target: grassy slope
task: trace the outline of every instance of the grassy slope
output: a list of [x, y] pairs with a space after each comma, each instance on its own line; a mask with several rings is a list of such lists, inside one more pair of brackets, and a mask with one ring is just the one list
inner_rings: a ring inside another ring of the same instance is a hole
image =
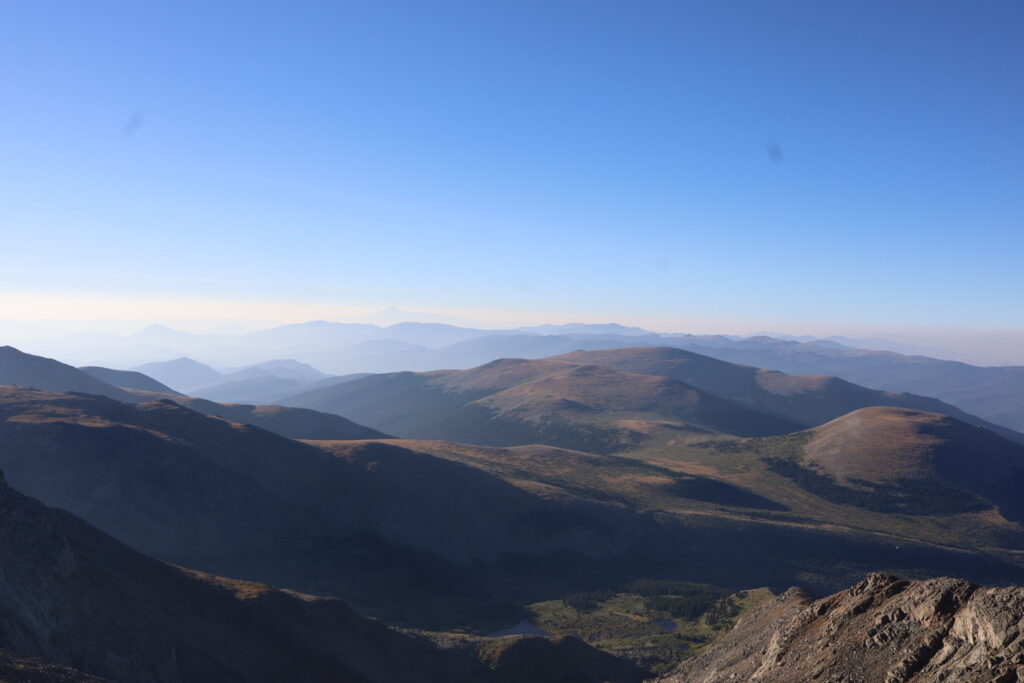
[[[1024, 530], [994, 509], [948, 514], [895, 514], [827, 500], [771, 468], [772, 460], [799, 460], [811, 433], [805, 432], [780, 437], [745, 439], [726, 437], [686, 441], [677, 439], [614, 456], [597, 456], [539, 446], [493, 449], [441, 442], [411, 441], [398, 442], [411, 448], [479, 467], [527, 489], [567, 492], [597, 500], [613, 501], [642, 511], [667, 513], [699, 526], [723, 519], [744, 520], [781, 527], [796, 527], [837, 532], [869, 533], [896, 542], [914, 540], [943, 547], [990, 553], [1002, 559], [1024, 565]], [[712, 495], [699, 495], [711, 488], [699, 483], [711, 481], [722, 487]]]
[[683, 659], [699, 654], [712, 642], [729, 630], [740, 616], [772, 596], [772, 592], [764, 588], [723, 596], [721, 590], [710, 586], [694, 587], [711, 598], [693, 614], [674, 614], [670, 606], [673, 598], [679, 598], [693, 592], [684, 585], [681, 590], [668, 587], [662, 591], [644, 594], [628, 590], [600, 596], [593, 606], [572, 607], [573, 600], [554, 600], [528, 605], [532, 624], [554, 635], [576, 635], [592, 645], [635, 662], [657, 673], [667, 672]]
[[646, 462], [680, 472], [705, 474], [769, 498], [787, 508], [787, 512], [776, 516], [781, 522], [869, 532], [904, 539], [913, 539], [947, 547], [984, 551], [1017, 563], [1024, 563], [1024, 530], [991, 507], [982, 510], [944, 514], [903, 514], [879, 511], [823, 498], [773, 469], [770, 463], [775, 460], [798, 462], [802, 460], [804, 447], [813, 437], [813, 431], [779, 437], [760, 439], [718, 439], [681, 445], [657, 446], [629, 454]]

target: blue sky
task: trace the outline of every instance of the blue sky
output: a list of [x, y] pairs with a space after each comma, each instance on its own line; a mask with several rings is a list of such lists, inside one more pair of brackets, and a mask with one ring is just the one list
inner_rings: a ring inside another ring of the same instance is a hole
[[0, 227], [0, 301], [8, 319], [209, 317], [230, 320], [338, 317], [385, 306], [514, 321], [616, 320], [676, 331], [844, 331], [885, 328], [1024, 331], [1024, 124], [1024, 4], [1017, 2], [753, 2], [658, 0], [259, 3], [41, 2], [5, 3], [0, 22]]

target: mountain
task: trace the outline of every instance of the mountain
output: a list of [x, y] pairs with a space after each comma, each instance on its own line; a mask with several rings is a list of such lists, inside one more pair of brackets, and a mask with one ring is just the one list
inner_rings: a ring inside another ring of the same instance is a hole
[[581, 348], [612, 348], [622, 346], [624, 337], [609, 338], [584, 335], [570, 336], [496, 332], [435, 348], [396, 339], [374, 339], [349, 346], [310, 353], [306, 357], [321, 366], [337, 373], [351, 373], [365, 372], [380, 373], [400, 371], [427, 371], [444, 368], [466, 369], [505, 357], [538, 358], [565, 353]]
[[359, 422], [406, 438], [439, 439], [500, 446], [540, 443], [579, 450], [603, 452], [617, 451], [650, 438], [653, 433], [728, 433], [746, 435], [781, 434], [799, 429], [801, 425], [786, 419], [770, 416], [671, 379], [623, 372], [604, 367], [561, 360], [502, 359], [470, 370], [375, 375], [288, 398], [289, 405], [343, 414]]
[[225, 380], [246, 379], [246, 371], [257, 371], [252, 376], [263, 376], [268, 375], [286, 379], [293, 379], [299, 381], [312, 382], [327, 378], [326, 374], [307, 364], [291, 359], [275, 359], [237, 368], [225, 368], [222, 373]]
[[265, 404], [273, 402], [274, 397], [296, 393], [330, 377], [311, 366], [291, 359], [276, 359], [239, 368], [226, 368], [215, 383], [192, 389], [190, 393], [195, 396], [222, 403], [242, 403]]
[[955, 351], [939, 346], [923, 346], [901, 342], [889, 339], [873, 337], [867, 338], [855, 338], [839, 335], [835, 335], [824, 339], [816, 339], [818, 343], [829, 341], [851, 348], [885, 351], [891, 351], [905, 355], [920, 356], [927, 356], [949, 360], [962, 360]]
[[159, 393], [173, 395], [179, 393], [143, 373], [134, 371], [116, 370], [95, 366], [86, 366], [78, 369], [89, 375], [106, 383], [119, 388], [125, 389]]
[[747, 405], [759, 411], [793, 420], [808, 426], [818, 425], [860, 408], [872, 406], [893, 406], [946, 414], [968, 423], [984, 427], [1024, 444], [1024, 435], [970, 415], [956, 407], [925, 396], [868, 389], [835, 377], [811, 375], [789, 375], [779, 372], [730, 363], [685, 350], [668, 347], [642, 347], [576, 352], [560, 356], [562, 360], [600, 365], [630, 372], [668, 377]]
[[219, 403], [239, 403], [266, 404], [274, 402], [275, 397], [289, 395], [301, 392], [318, 383], [292, 379], [288, 379], [266, 374], [257, 377], [250, 376], [244, 379], [226, 380], [209, 386], [192, 389], [190, 393], [194, 396]]
[[582, 450], [606, 452], [650, 441], [652, 433], [667, 434], [671, 424], [744, 436], [778, 434], [821, 424], [859, 408], [882, 405], [944, 413], [1023, 443], [1024, 435], [987, 422], [940, 401], [926, 397], [864, 388], [834, 377], [788, 375], [730, 363], [668, 346], [579, 351], [539, 360], [502, 359], [469, 370], [420, 373], [385, 373], [287, 396], [281, 400], [287, 404], [340, 414], [382, 431], [408, 438], [437, 439], [501, 446], [535, 442]]
[[[338, 439], [363, 438], [385, 438], [385, 433], [357, 424], [340, 416], [277, 405], [224, 404], [180, 394], [151, 378], [136, 372], [101, 368], [76, 369], [51, 359], [29, 354], [7, 346], [0, 348], [0, 385], [24, 385], [55, 392], [77, 392], [97, 394], [129, 402], [169, 399], [203, 414], [252, 425], [292, 438], [315, 438]], [[115, 386], [102, 381], [101, 376], [120, 384]]]
[[447, 680], [441, 661], [427, 642], [395, 632], [355, 613], [341, 602], [274, 590], [266, 586], [196, 573], [151, 560], [65, 512], [46, 507], [0, 483], [0, 593], [5, 625], [0, 637], [0, 647], [20, 656], [36, 657], [106, 678], [123, 681], [278, 680], [358, 681]]
[[392, 339], [374, 339], [342, 347], [332, 347], [324, 350], [308, 352], [305, 357], [332, 373], [343, 374], [387, 372], [409, 369], [433, 369], [437, 367], [432, 360], [436, 352], [428, 347], [404, 341]]
[[10, 346], [2, 346], [0, 350], [0, 385], [11, 385], [33, 387], [41, 390], [63, 392], [72, 391], [106, 396], [123, 401], [131, 401], [135, 400], [133, 395], [127, 392], [78, 369], [55, 360], [24, 353]]
[[376, 621], [361, 616], [340, 601], [274, 589], [265, 585], [210, 575], [161, 563], [135, 551], [66, 512], [48, 507], [11, 489], [0, 474], [0, 601], [4, 627], [0, 634], [0, 674], [10, 681], [146, 681], [173, 682], [225, 680], [252, 681], [344, 681], [389, 682], [474, 681], [499, 683], [558, 682], [572, 671], [580, 682], [639, 683], [645, 672], [627, 661], [602, 653], [575, 639], [503, 638], [491, 642], [463, 637], [459, 648], [440, 649], [432, 639], [394, 631]]
[[795, 587], [742, 619], [732, 632], [698, 656], [684, 663], [673, 675], [659, 680], [665, 683], [718, 683], [745, 681], [765, 683], [819, 680], [826, 681], [943, 681], [1010, 682], [1024, 678], [1024, 587], [983, 588], [960, 579], [940, 578], [924, 581], [906, 581], [884, 574], [873, 574], [852, 588], [819, 600]]
[[515, 358], [536, 359], [563, 354], [582, 348], [615, 348], [623, 345], [621, 341], [596, 336], [532, 335], [492, 335], [449, 346], [435, 351], [429, 359], [420, 368], [404, 367], [400, 369], [407, 370], [417, 369], [428, 370], [440, 368], [468, 369], [502, 358]]
[[535, 334], [548, 335], [568, 335], [575, 334], [598, 335], [649, 335], [653, 333], [638, 327], [628, 327], [615, 323], [597, 324], [569, 323], [567, 324], [530, 326], [516, 328], [520, 331]]
[[[124, 338], [111, 335], [81, 335], [32, 346], [33, 353], [74, 360], [78, 364], [118, 366], [136, 363], [131, 359], [188, 356], [220, 365], [252, 364], [278, 357], [291, 357], [337, 375], [368, 372], [423, 371], [445, 368], [466, 369], [504, 357], [538, 358], [581, 350], [647, 346], [673, 346], [723, 360], [796, 375], [829, 375], [876, 390], [911, 393], [935, 397], [1004, 427], [1024, 432], [1024, 367], [984, 367], [919, 355], [912, 348], [889, 345], [892, 350], [853, 348], [860, 344], [878, 347], [881, 340], [790, 338], [766, 335], [742, 337], [723, 335], [661, 334], [615, 324], [601, 325], [578, 324], [539, 326], [507, 330], [487, 330], [432, 323], [400, 323], [385, 327], [368, 324], [313, 321], [242, 334], [190, 334], [158, 326]], [[177, 386], [171, 378], [143, 372], [182, 392], [216, 382], [216, 376], [194, 384]]]
[[909, 356], [887, 351], [876, 351], [758, 338], [723, 345], [709, 344], [704, 340], [687, 341], [673, 345], [723, 360], [800, 375], [811, 374], [833, 375], [867, 387], [888, 391], [912, 392], [946, 401], [963, 410], [1014, 430], [1024, 430], [1024, 366], [981, 367], [965, 363], [920, 356]]
[[1024, 448], [989, 431], [942, 415], [896, 408], [877, 407], [861, 409], [841, 417], [811, 431], [798, 459], [785, 463], [779, 471], [828, 497], [841, 498], [852, 504], [911, 513], [927, 510], [958, 511], [983, 510], [995, 505], [1002, 517], [1015, 522], [1024, 522], [1024, 499], [1020, 495], [1024, 482]]
[[[170, 399], [182, 405], [187, 405], [200, 413], [257, 426], [290, 438], [325, 439], [353, 439], [386, 438], [384, 433], [363, 426], [337, 415], [290, 407], [267, 405], [225, 405], [179, 394], [168, 387], [138, 372], [93, 368], [76, 369], [53, 360], [22, 353], [10, 347], [1, 347], [0, 352], [0, 384], [29, 386], [53, 392], [77, 392], [95, 394], [133, 403], [164, 399]], [[102, 376], [119, 383], [116, 387], [103, 381]]]
[[221, 373], [209, 366], [186, 357], [182, 357], [173, 360], [148, 363], [133, 369], [153, 378], [176, 391], [187, 393], [192, 390], [218, 382], [222, 377]]
[[283, 400], [295, 395], [321, 389], [370, 376], [373, 373], [355, 373], [346, 375], [331, 376], [304, 386], [298, 391], [292, 391], [282, 394], [273, 396], [270, 403], [279, 403]]

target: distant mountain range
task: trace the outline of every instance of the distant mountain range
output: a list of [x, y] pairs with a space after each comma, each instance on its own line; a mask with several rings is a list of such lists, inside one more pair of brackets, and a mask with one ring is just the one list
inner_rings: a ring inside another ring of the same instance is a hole
[[[618, 325], [553, 325], [501, 330], [466, 328], [443, 323], [399, 323], [384, 327], [366, 323], [338, 323], [315, 321], [254, 332], [231, 334], [191, 334], [156, 325], [132, 336], [81, 335], [31, 347], [34, 352], [93, 366], [137, 369], [175, 390], [218, 401], [266, 403], [300, 392], [310, 377], [283, 374], [279, 368], [269, 368], [260, 376], [226, 378], [220, 368], [250, 367], [276, 358], [293, 360], [332, 375], [471, 368], [501, 358], [539, 358], [576, 351], [645, 346], [672, 346], [724, 360], [797, 375], [832, 375], [872, 389], [913, 393], [938, 398], [991, 422], [1020, 431], [1024, 429], [1024, 367], [982, 367], [924, 356], [852, 347], [861, 340], [846, 338], [824, 339], [784, 339], [767, 336], [743, 337], [716, 335], [659, 334]], [[205, 364], [205, 370], [186, 363], [156, 367], [147, 364], [185, 357]], [[872, 347], [886, 347], [885, 340], [862, 341]], [[887, 348], [910, 350], [904, 346], [889, 344]]]
[[[11, 347], [0, 347], [0, 385], [24, 386], [59, 393], [74, 392], [103, 396], [129, 403], [139, 403], [162, 399], [174, 401], [204, 414], [253, 425], [292, 438], [331, 439], [384, 438], [383, 433], [354, 423], [340, 416], [321, 413], [312, 410], [263, 405], [219, 404], [215, 402], [182, 395], [150, 377], [136, 371], [121, 371], [98, 367], [75, 368], [54, 360], [27, 354]], [[171, 363], [176, 367], [192, 368], [196, 364], [185, 359]]]
[[173, 389], [140, 371], [122, 370], [116, 370], [95, 366], [87, 366], [78, 369], [83, 372], [109, 385], [123, 389], [129, 390], [159, 393], [170, 395], [183, 395]]
[[941, 413], [994, 430], [1009, 439], [1024, 443], [1024, 435], [984, 421], [938, 400], [920, 396], [867, 389], [833, 377], [788, 375], [725, 362], [677, 348], [644, 347], [597, 351], [581, 351], [540, 360], [502, 359], [468, 370], [377, 374], [286, 397], [282, 403], [346, 416], [400, 437], [449, 440], [500, 446], [541, 443], [588, 451], [606, 452], [632, 447], [667, 429], [685, 432], [762, 436], [791, 432], [818, 425], [856, 409], [872, 406], [896, 406]]

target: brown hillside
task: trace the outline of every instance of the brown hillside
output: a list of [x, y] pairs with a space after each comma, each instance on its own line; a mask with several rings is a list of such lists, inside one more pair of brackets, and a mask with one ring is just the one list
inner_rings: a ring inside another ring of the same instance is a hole
[[435, 439], [495, 446], [509, 446], [541, 443], [564, 448], [597, 452], [615, 452], [652, 440], [677, 438], [673, 431], [746, 435], [775, 435], [798, 430], [803, 424], [777, 416], [769, 415], [670, 378], [639, 374], [596, 365], [549, 359], [533, 360], [503, 359], [469, 370], [375, 375], [290, 398], [289, 404], [338, 414], [402, 438]]
[[802, 453], [800, 464], [812, 472], [828, 478], [837, 485], [851, 490], [872, 491], [879, 496], [905, 499], [912, 508], [920, 504], [934, 505], [946, 501], [953, 505], [958, 495], [966, 509], [972, 506], [968, 497], [974, 497], [976, 508], [984, 500], [998, 507], [1004, 517], [1016, 521], [1024, 520], [1024, 501], [1019, 492], [1024, 482], [1024, 446], [1009, 441], [985, 429], [966, 424], [947, 416], [906, 409], [875, 407], [855, 411], [811, 431]]

